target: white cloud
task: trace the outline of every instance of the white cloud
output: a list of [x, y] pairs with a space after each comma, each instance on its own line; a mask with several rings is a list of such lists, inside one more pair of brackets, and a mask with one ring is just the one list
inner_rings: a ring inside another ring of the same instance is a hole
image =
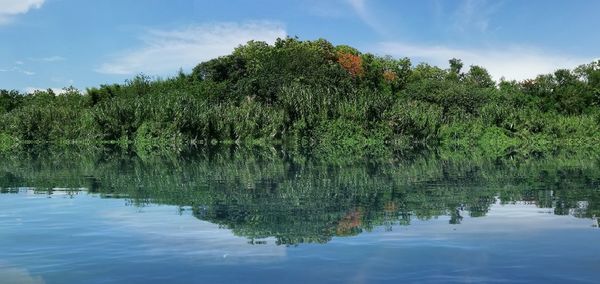
[[442, 66], [447, 66], [448, 59], [455, 58], [462, 59], [466, 66], [473, 65], [482, 66], [488, 70], [495, 80], [499, 80], [502, 76], [509, 80], [521, 80], [535, 78], [537, 75], [549, 73], [561, 68], [572, 68], [582, 64], [589, 63], [595, 59], [589, 58], [549, 53], [533, 48], [527, 47], [511, 46], [503, 48], [485, 49], [466, 49], [452, 48], [444, 46], [437, 46], [413, 44], [400, 42], [385, 42], [380, 44], [375, 48], [376, 52], [390, 55], [398, 57], [408, 57], [418, 61], [423, 61], [432, 64]]
[[180, 68], [190, 68], [203, 61], [229, 54], [234, 48], [251, 40], [264, 41], [272, 43], [278, 38], [286, 37], [286, 32], [282, 25], [270, 22], [253, 22], [244, 24], [228, 23], [211, 24], [195, 26], [173, 30], [152, 30], [142, 37], [143, 45], [137, 49], [131, 50], [114, 57], [108, 62], [101, 65], [96, 71], [100, 73], [129, 75], [142, 72], [154, 75], [176, 72]]
[[38, 9], [44, 4], [45, 0], [0, 0], [0, 24], [5, 24], [11, 21], [14, 16], [27, 13], [30, 9]]
[[65, 89], [59, 88], [44, 88], [30, 87], [26, 87], [24, 91], [26, 92], [24, 93], [30, 94], [34, 93], [38, 91], [46, 91], [49, 89], [50, 89], [57, 95], [61, 95], [67, 92]]

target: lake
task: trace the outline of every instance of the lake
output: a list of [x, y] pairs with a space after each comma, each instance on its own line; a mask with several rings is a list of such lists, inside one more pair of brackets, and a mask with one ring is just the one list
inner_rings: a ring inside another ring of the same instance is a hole
[[137, 156], [117, 151], [27, 151], [0, 156], [0, 283], [362, 283], [567, 282], [596, 283], [600, 270], [600, 231], [597, 218], [600, 214], [600, 159], [592, 155], [567, 153], [541, 157], [482, 158], [474, 154], [427, 154], [388, 158], [327, 159], [286, 153], [280, 150], [230, 150], [200, 151], [178, 155]]

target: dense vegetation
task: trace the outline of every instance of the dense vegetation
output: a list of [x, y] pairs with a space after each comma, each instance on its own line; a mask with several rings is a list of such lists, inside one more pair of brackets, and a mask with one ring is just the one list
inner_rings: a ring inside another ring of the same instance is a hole
[[54, 194], [56, 190], [76, 195], [83, 189], [104, 198], [124, 198], [131, 206], [147, 206], [153, 204], [166, 204], [180, 207], [181, 214], [189, 214], [232, 230], [237, 235], [248, 237], [254, 243], [261, 243], [262, 238], [275, 237], [278, 244], [292, 244], [329, 241], [332, 237], [354, 235], [377, 226], [408, 225], [419, 220], [426, 220], [439, 217], [452, 224], [460, 224], [464, 218], [486, 216], [496, 202], [507, 204], [517, 202], [545, 208], [557, 215], [567, 215], [590, 219], [590, 225], [597, 226], [600, 213], [600, 156], [581, 152], [576, 155], [563, 155], [524, 159], [492, 158], [476, 154], [456, 155], [420, 154], [389, 163], [357, 162], [342, 166], [326, 161], [276, 152], [239, 149], [232, 151], [203, 150], [172, 157], [151, 156], [146, 158], [124, 153], [117, 147], [116, 151], [88, 151], [51, 151], [45, 150], [0, 154], [0, 193], [11, 194], [27, 189], [39, 194]]
[[366, 54], [347, 46], [335, 46], [325, 40], [303, 41], [287, 37], [271, 45], [261, 42], [251, 42], [237, 48], [232, 54], [199, 64], [191, 74], [181, 73], [170, 79], [152, 79], [141, 75], [123, 84], [104, 85], [86, 90], [83, 94], [74, 89], [67, 89], [66, 94], [56, 95], [50, 90], [24, 95], [14, 91], [0, 91], [0, 151], [27, 144], [50, 142], [60, 144], [93, 144], [114, 143], [133, 146], [141, 152], [162, 149], [181, 149], [188, 145], [231, 143], [251, 145], [282, 145], [290, 149], [308, 149], [324, 153], [367, 154], [380, 153], [382, 149], [398, 150], [435, 147], [455, 149], [468, 149], [477, 146], [500, 155], [512, 152], [544, 152], [561, 147], [578, 148], [595, 146], [600, 140], [600, 61], [569, 70], [561, 70], [523, 82], [508, 81], [494, 82], [486, 70], [478, 65], [464, 69], [461, 60], [452, 59], [448, 70], [425, 64], [413, 66], [409, 59], [397, 59]]

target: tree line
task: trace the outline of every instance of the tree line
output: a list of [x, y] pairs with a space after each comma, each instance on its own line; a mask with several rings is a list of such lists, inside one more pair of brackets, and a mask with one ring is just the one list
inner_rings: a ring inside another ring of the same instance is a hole
[[445, 69], [423, 63], [414, 66], [408, 58], [401, 59], [364, 53], [346, 45], [336, 46], [325, 40], [304, 41], [293, 38], [278, 39], [273, 45], [253, 40], [235, 49], [231, 54], [201, 63], [188, 74], [181, 72], [168, 80], [140, 75], [121, 84], [103, 85], [82, 92], [70, 87], [60, 96], [49, 90], [26, 95], [16, 91], [0, 90], [0, 150], [9, 150], [22, 145], [41, 143], [72, 144], [115, 144], [132, 146], [141, 151], [152, 151], [158, 149], [180, 149], [189, 145], [232, 144], [259, 145], [277, 145], [326, 153], [364, 154], [386, 149], [400, 150], [438, 147], [465, 149], [480, 147], [499, 154], [510, 152], [550, 151], [558, 147], [590, 148], [600, 141], [600, 61], [522, 81], [494, 81], [485, 68], [478, 66], [465, 67], [460, 59], [451, 59], [449, 68]]

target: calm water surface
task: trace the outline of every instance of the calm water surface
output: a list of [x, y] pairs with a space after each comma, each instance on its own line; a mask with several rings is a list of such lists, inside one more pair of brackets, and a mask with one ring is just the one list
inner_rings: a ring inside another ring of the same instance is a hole
[[198, 155], [193, 158], [135, 158], [103, 154], [89, 155], [67, 154], [25, 155], [4, 156], [0, 166], [0, 283], [299, 283], [500, 282], [568, 282], [597, 283], [600, 272], [600, 233], [597, 217], [600, 213], [600, 169], [595, 158], [554, 158], [494, 161], [470, 158], [419, 157], [406, 161], [327, 163], [273, 154], [235, 153]]

